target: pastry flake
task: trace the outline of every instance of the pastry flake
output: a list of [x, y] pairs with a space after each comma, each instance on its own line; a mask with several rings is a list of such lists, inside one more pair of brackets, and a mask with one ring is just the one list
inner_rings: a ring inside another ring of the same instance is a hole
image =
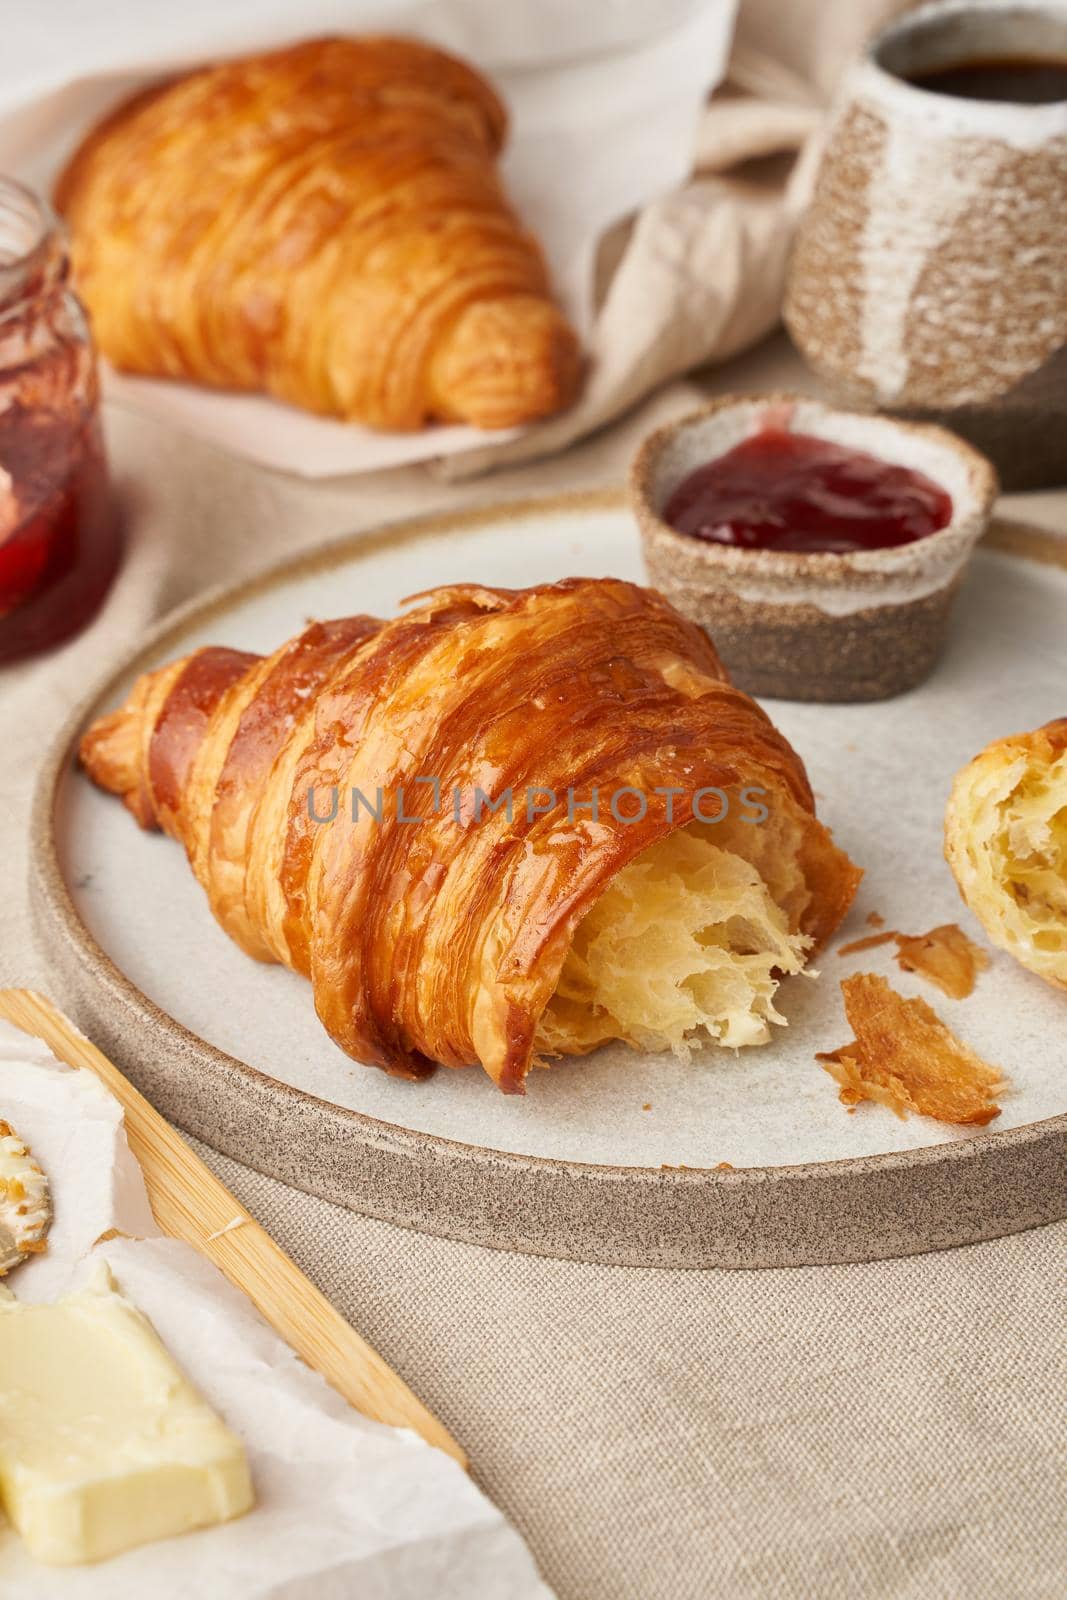
[[865, 936], [839, 948], [838, 955], [845, 957], [895, 942], [897, 948], [896, 959], [902, 970], [922, 977], [931, 982], [950, 998], [963, 1000], [973, 992], [977, 974], [989, 965], [989, 956], [955, 924], [944, 924], [920, 935], [908, 935], [890, 930]]
[[896, 933], [897, 961], [903, 971], [917, 974], [935, 985], [951, 999], [967, 998], [973, 991], [978, 972], [989, 966], [989, 956], [955, 924], [944, 924], [923, 935], [911, 936]]
[[290, 47], [207, 66], [139, 94], [116, 109], [86, 137], [59, 180], [54, 197], [69, 226], [75, 281], [91, 315], [97, 346], [118, 369], [276, 397], [307, 410], [388, 430], [414, 430], [435, 419], [494, 429], [525, 423], [564, 408], [577, 394], [581, 360], [576, 336], [552, 298], [542, 250], [511, 209], [496, 170], [508, 123], [505, 109], [486, 79], [461, 60], [411, 38], [310, 39]]
[[864, 952], [894, 942], [898, 936], [892, 931], [886, 931], [864, 936], [838, 948], [838, 955], [844, 957]]
[[910, 1112], [926, 1115], [947, 1123], [985, 1125], [1001, 1112], [994, 1098], [1007, 1085], [1004, 1077], [952, 1033], [923, 999], [899, 996], [882, 977], [872, 974], [857, 974], [841, 981], [846, 1014], [855, 1035], [853, 1042], [816, 1057], [839, 1083], [841, 1102], [851, 1107], [867, 1099], [889, 1106], [901, 1117]]

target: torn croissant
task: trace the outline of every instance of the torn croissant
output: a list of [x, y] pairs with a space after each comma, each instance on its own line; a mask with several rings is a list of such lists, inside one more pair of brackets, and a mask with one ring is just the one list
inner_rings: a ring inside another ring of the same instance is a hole
[[581, 369], [577, 338], [553, 300], [541, 250], [508, 205], [495, 168], [506, 134], [506, 111], [490, 85], [466, 63], [413, 39], [323, 38], [206, 67], [139, 94], [111, 113], [81, 144], [57, 185], [55, 199], [69, 226], [76, 284], [91, 313], [96, 344], [115, 366], [134, 373], [183, 378], [214, 387], [269, 394], [309, 410], [389, 430], [413, 430], [436, 418], [493, 429], [524, 423], [559, 410], [574, 399]]
[[[714, 1039], [731, 1046], [759, 1043], [780, 1018], [774, 1003], [777, 984], [838, 926], [861, 876], [818, 821], [802, 762], [755, 702], [729, 684], [708, 637], [653, 592], [619, 580], [574, 580], [518, 591], [463, 585], [434, 591], [393, 623], [362, 616], [312, 625], [267, 658], [207, 647], [138, 680], [123, 708], [97, 721], [82, 740], [81, 758], [95, 782], [121, 795], [143, 826], [158, 826], [182, 843], [220, 924], [248, 953], [310, 976], [319, 1018], [350, 1056], [408, 1077], [479, 1063], [503, 1090], [518, 1093], [535, 1058], [587, 1052], [609, 1038], [660, 1051]], [[755, 789], [766, 820], [743, 801]]]
[[993, 743], [957, 775], [946, 811], [945, 851], [963, 898], [992, 941], [1050, 984], [1067, 988], [1067, 717], [1030, 732]]
[[836, 1050], [816, 1056], [840, 1085], [840, 1100], [850, 1107], [868, 1099], [888, 1106], [901, 1116], [909, 1112], [923, 1114], [948, 1123], [984, 1125], [1000, 1114], [994, 1097], [1006, 1085], [1001, 1073], [984, 1061], [950, 1031], [922, 998], [905, 999], [882, 978], [872, 974], [858, 974], [841, 981], [846, 1013], [856, 1039]]

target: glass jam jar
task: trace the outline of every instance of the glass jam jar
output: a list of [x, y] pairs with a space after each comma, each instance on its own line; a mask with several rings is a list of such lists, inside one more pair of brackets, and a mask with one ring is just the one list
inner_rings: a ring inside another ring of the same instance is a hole
[[45, 202], [15, 182], [0, 177], [0, 663], [61, 643], [85, 625], [97, 611], [116, 573], [121, 549], [120, 527], [111, 491], [100, 423], [96, 364], [85, 312], [69, 285], [69, 259], [63, 226]]

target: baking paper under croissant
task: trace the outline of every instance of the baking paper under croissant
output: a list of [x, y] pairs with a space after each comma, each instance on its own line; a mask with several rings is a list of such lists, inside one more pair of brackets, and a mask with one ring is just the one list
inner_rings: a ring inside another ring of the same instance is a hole
[[411, 39], [325, 38], [203, 69], [135, 97], [109, 116], [80, 146], [57, 186], [56, 199], [70, 226], [76, 283], [90, 311], [98, 347], [120, 369], [270, 394], [307, 409], [393, 430], [414, 430], [430, 419], [454, 419], [493, 429], [529, 421], [564, 407], [576, 392], [579, 368], [577, 339], [551, 298], [542, 252], [508, 206], [494, 166], [505, 137], [506, 112], [486, 80], [463, 62]]
[[1060, 718], [1039, 729], [995, 741], [957, 775], [947, 808], [945, 828], [946, 855], [965, 901], [994, 943], [1049, 983], [1067, 988], [1067, 718]]
[[[460, 585], [435, 591], [394, 622], [358, 617], [311, 625], [268, 658], [211, 647], [139, 679], [124, 707], [100, 719], [82, 739], [81, 758], [95, 782], [119, 794], [144, 826], [159, 826], [182, 842], [219, 922], [248, 953], [309, 975], [319, 1017], [347, 1053], [405, 1076], [480, 1063], [503, 1090], [519, 1093], [538, 1048], [538, 1029], [582, 921], [627, 868], [708, 810], [700, 789], [760, 788], [768, 818], [760, 825], [723, 822], [723, 840], [754, 862], [798, 940], [818, 944], [836, 927], [854, 895], [859, 874], [818, 821], [802, 763], [759, 706], [729, 683], [708, 638], [653, 592], [622, 581], [574, 579], [520, 591]], [[592, 1049], [597, 1032], [564, 1030], [558, 1050]], [[477, 813], [476, 790], [496, 802], [510, 789], [515, 806]]]

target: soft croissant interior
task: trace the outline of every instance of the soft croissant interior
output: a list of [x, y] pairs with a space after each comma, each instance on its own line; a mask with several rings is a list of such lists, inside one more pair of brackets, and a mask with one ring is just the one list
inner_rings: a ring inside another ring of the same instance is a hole
[[1031, 936], [1038, 949], [1067, 955], [1067, 806], [1063, 802], [1067, 789], [1067, 752], [1047, 770], [1025, 773], [1006, 808], [1006, 825], [996, 843], [1002, 855], [1002, 875], [1014, 899], [1025, 908], [1031, 920], [1038, 925]]
[[1048, 766], [1030, 763], [1022, 755], [1010, 768], [991, 774], [976, 796], [977, 804], [972, 837], [986, 840], [986, 848], [974, 858], [976, 910], [996, 915], [1011, 947], [1032, 951], [1031, 964], [1045, 975], [1067, 976], [1062, 964], [1067, 963], [1067, 775], [1067, 751]]
[[536, 1049], [546, 1054], [584, 1053], [613, 1038], [647, 1050], [686, 1054], [693, 1046], [713, 1040], [731, 1048], [766, 1042], [772, 1024], [786, 1022], [773, 1004], [781, 977], [801, 971], [812, 941], [797, 930], [797, 918], [806, 894], [785, 819], [761, 825], [691, 823], [653, 845], [619, 873], [578, 926], [554, 994], [540, 1020]]

